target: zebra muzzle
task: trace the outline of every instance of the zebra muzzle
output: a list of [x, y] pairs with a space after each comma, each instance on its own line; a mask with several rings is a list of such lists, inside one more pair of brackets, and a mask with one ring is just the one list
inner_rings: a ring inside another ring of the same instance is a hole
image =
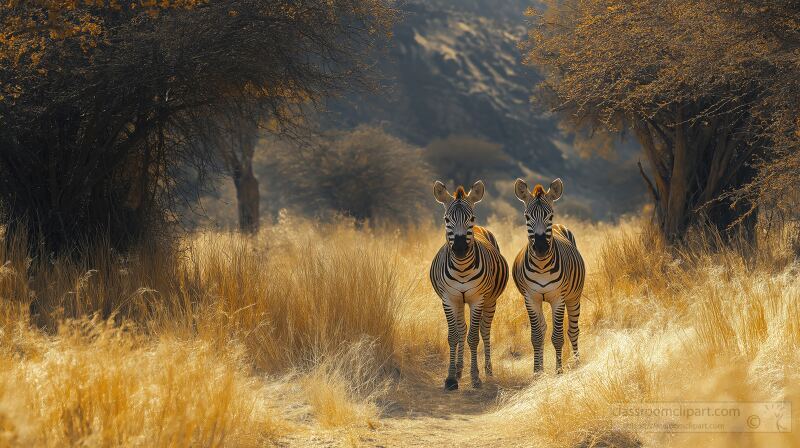
[[545, 234], [535, 234], [534, 237], [534, 242], [533, 246], [534, 250], [537, 254], [543, 254], [547, 252], [549, 248], [549, 243]]
[[460, 257], [465, 255], [467, 251], [468, 247], [467, 237], [464, 235], [457, 235], [453, 237], [452, 249], [456, 256]]

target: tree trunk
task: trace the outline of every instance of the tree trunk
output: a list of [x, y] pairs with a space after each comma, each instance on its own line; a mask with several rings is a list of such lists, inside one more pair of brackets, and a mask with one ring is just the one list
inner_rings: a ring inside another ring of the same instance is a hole
[[669, 191], [663, 231], [669, 240], [676, 240], [683, 231], [687, 221], [688, 201], [691, 187], [690, 182], [695, 173], [692, 161], [694, 157], [691, 151], [686, 133], [686, 126], [683, 121], [681, 112], [679, 108], [676, 113], [676, 122], [674, 134], [673, 154], [674, 154], [672, 170], [669, 185]]
[[258, 122], [254, 120], [244, 120], [237, 117], [228, 117], [227, 136], [219, 141], [222, 155], [227, 165], [236, 189], [239, 228], [242, 232], [251, 233], [257, 233], [260, 222], [260, 204], [259, 183], [253, 172], [253, 160], [258, 137]]
[[711, 225], [727, 243], [736, 234], [754, 243], [755, 215], [740, 220], [751, 208], [751, 204], [738, 203], [733, 207], [730, 201], [718, 198], [728, 189], [740, 187], [752, 179], [752, 170], [743, 162], [752, 155], [753, 148], [745, 147], [742, 142], [731, 139], [735, 132], [735, 123], [713, 120], [709, 123], [687, 123], [683, 111], [677, 107], [667, 126], [646, 120], [635, 122], [634, 128], [655, 181], [651, 181], [643, 169], [642, 174], [653, 198], [655, 207], [654, 218], [666, 239], [671, 242], [680, 241], [688, 228], [701, 222]]
[[239, 227], [242, 232], [255, 233], [259, 230], [260, 215], [259, 208], [260, 204], [259, 183], [253, 173], [251, 164], [247, 163], [243, 169], [234, 174], [234, 184], [236, 188], [238, 211]]

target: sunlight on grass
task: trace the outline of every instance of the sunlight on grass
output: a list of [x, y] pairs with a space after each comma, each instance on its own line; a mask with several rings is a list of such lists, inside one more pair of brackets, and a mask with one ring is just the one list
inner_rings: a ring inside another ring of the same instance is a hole
[[[447, 354], [446, 329], [440, 301], [431, 290], [427, 276], [430, 260], [443, 239], [441, 228], [359, 230], [346, 222], [329, 226], [287, 216], [255, 237], [220, 232], [192, 235], [178, 248], [144, 248], [124, 258], [98, 247], [85, 249], [84, 262], [26, 257], [24, 236], [10, 237], [0, 250], [4, 263], [0, 269], [0, 440], [3, 445], [257, 446], [285, 439], [298, 443], [310, 434], [332, 444], [378, 443], [386, 430], [384, 407], [401, 398], [412, 410], [422, 387], [439, 389], [445, 374]], [[618, 402], [681, 400], [794, 400], [800, 385], [800, 281], [790, 246], [775, 240], [751, 263], [732, 250], [712, 251], [702, 237], [672, 251], [634, 219], [613, 225], [569, 222], [589, 268], [581, 318], [581, 366], [574, 366], [568, 350], [564, 375], [554, 375], [552, 345], [545, 344], [545, 374], [533, 381], [530, 331], [521, 298], [512, 283], [499, 299], [492, 334], [495, 375], [486, 386], [498, 388], [497, 398], [478, 419], [484, 434], [453, 431], [453, 440], [519, 442], [538, 446], [731, 445], [789, 446], [800, 443], [796, 435], [656, 434], [614, 432], [608, 406]], [[508, 261], [525, 245], [525, 229], [514, 219], [492, 217], [489, 222]]]
[[152, 342], [128, 329], [97, 321], [64, 322], [53, 337], [25, 331], [17, 333], [13, 338], [13, 353], [6, 353], [0, 366], [0, 412], [3, 423], [2, 437], [5, 443], [22, 446], [59, 446], [74, 445], [97, 446], [219, 446], [233, 444], [239, 446], [258, 446], [264, 439], [281, 434], [280, 417], [262, 406], [258, 399], [260, 385], [247, 375], [240, 350], [231, 346], [228, 353], [217, 352], [201, 341], [183, 342], [166, 338]]

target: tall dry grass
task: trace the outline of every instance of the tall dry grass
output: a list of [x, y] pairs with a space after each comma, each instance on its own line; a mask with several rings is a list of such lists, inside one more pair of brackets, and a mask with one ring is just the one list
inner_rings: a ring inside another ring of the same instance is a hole
[[[188, 237], [178, 250], [150, 246], [123, 257], [102, 246], [84, 248], [80, 261], [27, 256], [25, 236], [6, 236], [0, 248], [0, 343], [0, 443], [18, 446], [111, 445], [152, 446], [235, 446], [280, 443], [380, 443], [385, 420], [395, 417], [383, 409], [401, 394], [423, 403], [433, 384], [437, 389], [444, 376], [448, 349], [442, 309], [427, 280], [428, 264], [443, 240], [443, 230], [425, 227], [358, 231], [351, 223], [320, 224], [287, 216], [255, 237], [217, 231]], [[798, 268], [790, 240], [773, 232], [757, 257], [745, 258], [730, 250], [712, 251], [704, 237], [693, 237], [685, 247], [670, 250], [637, 219], [612, 225], [570, 222], [589, 270], [581, 320], [581, 365], [554, 376], [552, 346], [546, 344], [545, 375], [533, 381], [529, 327], [521, 298], [511, 283], [500, 299], [492, 331], [495, 378], [486, 386], [501, 390], [487, 414], [475, 417], [474, 434], [459, 434], [460, 438], [537, 446], [694, 444], [698, 443], [784, 445], [800, 442], [790, 436], [692, 434], [673, 436], [615, 431], [608, 407], [617, 402], [672, 400], [793, 400], [797, 393], [800, 337]], [[491, 218], [488, 223], [509, 262], [525, 242], [524, 226], [515, 218]]]
[[[710, 249], [717, 246], [707, 232], [694, 231], [685, 245], [670, 250], [654, 232], [626, 223], [611, 231], [598, 252], [591, 254], [589, 286], [581, 320], [584, 363], [581, 368], [562, 376], [546, 376], [508, 399], [495, 417], [514, 424], [500, 424], [501, 429], [520, 436], [534, 434], [530, 441], [540, 446], [665, 446], [799, 446], [798, 431], [784, 434], [727, 433], [633, 433], [616, 431], [612, 410], [614, 403], [718, 401], [796, 401], [800, 392], [800, 284], [795, 250], [790, 240], [779, 234], [762, 239], [759, 254], [750, 250]], [[800, 419], [795, 411], [792, 421], [795, 428]], [[633, 417], [621, 423], [638, 423]]]

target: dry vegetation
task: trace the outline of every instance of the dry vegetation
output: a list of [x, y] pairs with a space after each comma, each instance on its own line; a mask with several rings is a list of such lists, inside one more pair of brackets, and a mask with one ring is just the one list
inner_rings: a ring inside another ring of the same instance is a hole
[[[581, 322], [582, 365], [554, 376], [552, 346], [545, 355], [546, 374], [534, 380], [527, 317], [513, 284], [500, 299], [493, 329], [495, 376], [482, 390], [441, 391], [447, 352], [443, 312], [427, 280], [428, 264], [443, 236], [439, 228], [356, 230], [351, 223], [328, 225], [287, 217], [253, 237], [222, 233], [199, 234], [185, 240], [178, 251], [147, 247], [128, 257], [112, 257], [102, 247], [84, 250], [83, 263], [45, 257], [27, 260], [21, 235], [6, 238], [0, 281], [2, 332], [0, 339], [0, 446], [99, 446], [406, 445], [454, 444], [552, 446], [709, 445], [798, 446], [798, 434], [642, 434], [613, 432], [609, 403], [648, 400], [794, 400], [800, 392], [800, 290], [793, 248], [775, 231], [755, 261], [747, 263], [732, 251], [712, 253], [698, 236], [682, 250], [669, 251], [635, 219], [615, 225], [570, 222], [590, 269]], [[526, 237], [518, 220], [489, 219], [506, 257], [511, 259]]]

